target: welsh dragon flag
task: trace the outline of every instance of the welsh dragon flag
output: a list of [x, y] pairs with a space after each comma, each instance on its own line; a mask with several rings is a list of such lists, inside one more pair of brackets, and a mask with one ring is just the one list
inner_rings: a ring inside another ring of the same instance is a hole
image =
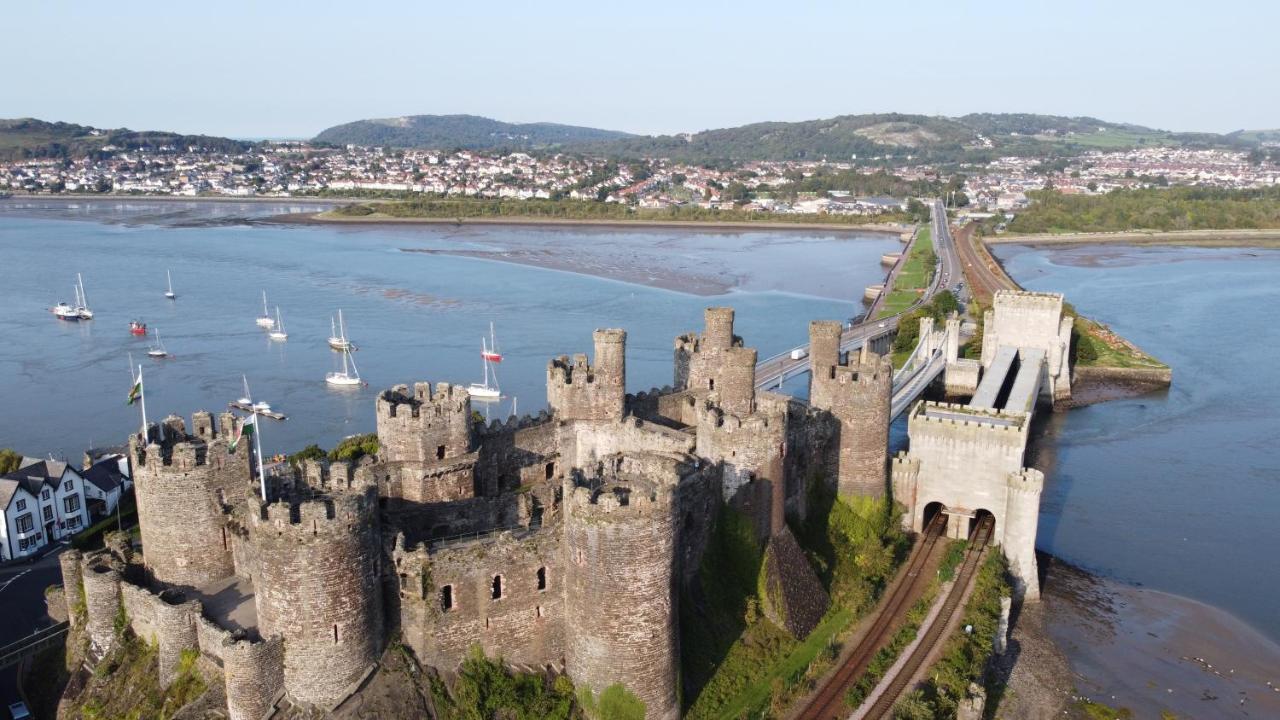
[[252, 416], [243, 420], [238, 426], [236, 435], [229, 446], [229, 451], [234, 451], [242, 439], [252, 436], [256, 430], [256, 416]]
[[132, 386], [127, 398], [127, 405], [132, 405], [137, 401], [141, 394], [143, 389], [141, 377], [138, 377]]

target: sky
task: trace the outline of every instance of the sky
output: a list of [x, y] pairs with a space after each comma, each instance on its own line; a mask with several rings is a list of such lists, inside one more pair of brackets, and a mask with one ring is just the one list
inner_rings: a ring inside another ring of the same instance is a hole
[[309, 137], [331, 125], [372, 117], [466, 112], [514, 122], [547, 121], [644, 133], [687, 132], [768, 120], [801, 120], [870, 112], [899, 112], [954, 116], [972, 112], [1024, 112], [1089, 116], [1171, 130], [1220, 132], [1280, 127], [1280, 54], [1273, 49], [1280, 2], [1239, 2], [1040, 0], [830, 2], [567, 2], [293, 1], [197, 3], [143, 0], [115, 3], [44, 0], [7, 4], [0, 16], [7, 72], [0, 81], [0, 117], [33, 117], [107, 127], [166, 130], [237, 137]]

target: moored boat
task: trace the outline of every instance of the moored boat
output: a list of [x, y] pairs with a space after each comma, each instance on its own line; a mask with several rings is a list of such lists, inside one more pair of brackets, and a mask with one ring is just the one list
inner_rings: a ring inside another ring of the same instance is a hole
[[147, 327], [146, 323], [139, 320], [132, 320], [129, 324], [131, 334], [140, 336], [147, 334]]
[[263, 314], [256, 319], [256, 324], [261, 327], [268, 328], [273, 328], [275, 325], [275, 321], [269, 314], [265, 289], [262, 294], [263, 306]]

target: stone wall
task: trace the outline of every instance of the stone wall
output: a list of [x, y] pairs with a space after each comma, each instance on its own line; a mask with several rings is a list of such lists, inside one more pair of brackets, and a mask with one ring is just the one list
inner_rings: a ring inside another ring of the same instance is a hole
[[90, 643], [90, 654], [96, 658], [102, 658], [114, 647], [116, 638], [115, 624], [121, 605], [120, 587], [121, 579], [120, 571], [101, 555], [86, 560], [82, 576], [85, 591], [86, 613], [86, 630]]
[[810, 327], [811, 355], [810, 405], [830, 412], [839, 422], [836, 473], [839, 493], [847, 495], [883, 496], [887, 488], [888, 436], [892, 391], [893, 367], [888, 357], [865, 352], [850, 355], [847, 359], [841, 358], [839, 350], [840, 324], [833, 322], [813, 322]]
[[1053, 403], [1070, 399], [1069, 350], [1073, 320], [1063, 314], [1063, 294], [1007, 290], [999, 290], [994, 295], [992, 308], [984, 314], [983, 348], [981, 361], [984, 368], [990, 365], [1001, 345], [1022, 348], [1036, 348], [1046, 351], [1046, 373], [1048, 381], [1042, 388], [1051, 394]]
[[370, 485], [347, 492], [305, 501], [295, 506], [285, 502], [273, 502], [250, 515], [251, 540], [258, 548], [259, 576], [254, 589], [259, 628], [263, 636], [280, 634], [285, 640], [284, 685], [290, 695], [301, 702], [324, 706], [342, 699], [347, 687], [360, 678], [379, 657], [384, 639], [380, 575], [381, 558], [376, 486]]
[[81, 552], [73, 548], [68, 548], [58, 556], [61, 572], [64, 598], [67, 617], [72, 627], [76, 627], [85, 619], [78, 613], [78, 608], [84, 601], [84, 592], [82, 578], [82, 569], [83, 557]]
[[224, 504], [245, 495], [250, 486], [249, 443], [243, 443], [230, 453], [227, 435], [236, 421], [229, 415], [223, 415], [221, 435], [214, 432], [212, 417], [207, 413], [195, 413], [193, 424], [200, 435], [186, 436], [181, 417], [171, 416], [165, 420], [165, 439], [163, 443], [152, 442], [144, 450], [131, 438], [131, 454], [134, 459], [134, 477], [145, 564], [154, 579], [178, 587], [197, 587], [234, 573], [234, 565], [225, 524]]
[[465, 659], [472, 645], [479, 645], [489, 657], [502, 657], [507, 663], [535, 667], [558, 666], [564, 655], [564, 586], [559, 525], [517, 534], [506, 532], [431, 548], [399, 549], [396, 554], [403, 637], [422, 663], [450, 672]]

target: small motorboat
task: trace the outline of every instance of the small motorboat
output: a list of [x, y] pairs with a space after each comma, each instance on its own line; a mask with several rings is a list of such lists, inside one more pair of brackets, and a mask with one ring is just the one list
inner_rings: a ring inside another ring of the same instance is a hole
[[52, 312], [57, 319], [68, 321], [78, 321], [81, 319], [78, 308], [64, 302], [60, 302], [52, 308]]
[[139, 320], [134, 320], [129, 322], [130, 334], [141, 336], [147, 334], [147, 324]]

